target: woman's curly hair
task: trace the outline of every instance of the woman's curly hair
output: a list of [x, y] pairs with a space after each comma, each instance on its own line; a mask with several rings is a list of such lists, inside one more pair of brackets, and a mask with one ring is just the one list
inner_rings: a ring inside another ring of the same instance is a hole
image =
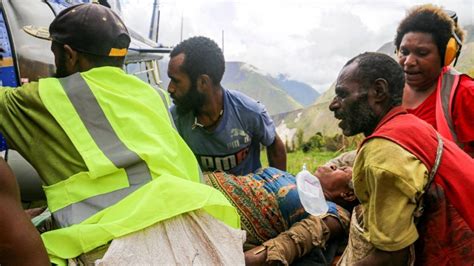
[[445, 10], [440, 7], [430, 4], [426, 4], [424, 5], [416, 6], [409, 10], [405, 18], [400, 23], [398, 27], [394, 42], [394, 43], [398, 51], [404, 35], [410, 32], [417, 32], [428, 33], [432, 35], [433, 39], [437, 46], [439, 51], [442, 65], [444, 65], [444, 60], [447, 43], [452, 36], [453, 30], [459, 38], [461, 42], [464, 40], [465, 33], [463, 29], [447, 14]]

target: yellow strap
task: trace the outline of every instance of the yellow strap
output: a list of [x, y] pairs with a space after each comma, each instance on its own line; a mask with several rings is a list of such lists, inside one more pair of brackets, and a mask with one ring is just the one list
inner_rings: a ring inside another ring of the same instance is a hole
[[117, 169], [117, 171], [111, 174], [94, 179], [90, 176], [88, 172], [81, 172], [72, 176], [65, 180], [49, 186], [43, 186], [50, 211], [54, 212], [67, 206], [84, 200], [96, 195], [100, 195], [121, 189], [129, 186], [127, 175], [123, 169]]
[[39, 79], [39, 94], [43, 103], [47, 109], [54, 117], [71, 140], [75, 147], [81, 155], [90, 173], [90, 177], [99, 177], [110, 174], [116, 170], [116, 168], [97, 146], [95, 142], [92, 138], [63, 89], [58, 79], [54, 78]]
[[116, 57], [121, 57], [126, 55], [127, 54], [127, 50], [126, 48], [120, 49], [115, 48], [111, 48], [110, 53], [109, 51], [109, 56]]

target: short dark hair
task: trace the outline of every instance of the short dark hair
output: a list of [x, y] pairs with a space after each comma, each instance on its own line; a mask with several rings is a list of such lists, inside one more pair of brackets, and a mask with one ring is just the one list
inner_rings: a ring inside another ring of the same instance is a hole
[[[97, 55], [76, 51], [78, 54], [84, 58], [91, 64], [93, 68], [98, 67], [109, 66], [122, 68], [124, 64], [125, 57], [113, 57]], [[59, 53], [64, 53], [64, 51], [63, 44], [59, 43], [55, 41], [52, 41], [52, 45], [58, 48]], [[70, 47], [73, 49], [75, 48]]]
[[183, 41], [176, 46], [170, 53], [170, 57], [174, 57], [184, 52], [185, 57], [181, 69], [183, 72], [187, 73], [193, 83], [197, 80], [198, 76], [205, 74], [209, 76], [215, 85], [219, 84], [221, 82], [225, 69], [225, 62], [223, 52], [214, 41], [206, 37], [200, 36], [197, 37], [193, 37]]
[[123, 68], [125, 57], [116, 57], [102, 56], [79, 52], [83, 57], [87, 59], [90, 64], [93, 65], [94, 68], [97, 67], [109, 66]]
[[404, 35], [410, 32], [418, 32], [431, 34], [435, 43], [438, 48], [441, 61], [441, 65], [444, 65], [444, 60], [447, 43], [452, 36], [453, 29], [462, 42], [464, 39], [464, 32], [457, 22], [456, 24], [453, 19], [440, 7], [430, 4], [426, 4], [424, 5], [416, 6], [408, 11], [407, 15], [400, 23], [398, 27], [394, 42], [397, 49], [399, 49]]
[[390, 97], [390, 102], [391, 106], [399, 106], [402, 102], [403, 91], [405, 83], [405, 79], [403, 70], [397, 62], [391, 57], [385, 54], [372, 52], [367, 52], [358, 55], [347, 62], [344, 67], [345, 67], [353, 63], [357, 63], [357, 69], [354, 75], [363, 87], [368, 87], [374, 83], [376, 79], [381, 78], [387, 80]]

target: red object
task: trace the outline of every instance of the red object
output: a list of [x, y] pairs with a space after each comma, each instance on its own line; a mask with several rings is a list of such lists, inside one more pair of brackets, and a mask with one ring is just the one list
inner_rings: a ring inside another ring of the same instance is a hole
[[406, 109], [408, 113], [410, 113], [414, 115], [423, 120], [434, 127], [435, 128], [437, 128], [436, 119], [436, 92], [438, 91], [433, 91], [418, 107], [411, 109]]
[[469, 77], [465, 75], [461, 75], [459, 85], [456, 92], [453, 104], [452, 102], [453, 110], [452, 115], [454, 126], [456, 130], [458, 141], [465, 144], [463, 150], [467, 152], [474, 152], [474, 81]]
[[[417, 226], [421, 237], [417, 242], [417, 255], [416, 264], [433, 265], [474, 265], [474, 202], [472, 198], [474, 194], [474, 160], [454, 143], [442, 137], [444, 142], [443, 156], [433, 183], [425, 200], [427, 207]], [[403, 107], [396, 107], [391, 110], [379, 123], [373, 134], [367, 137], [362, 144], [369, 139], [376, 137], [388, 139], [400, 145], [414, 155], [431, 171], [435, 160], [438, 143], [436, 132], [431, 126], [413, 115], [407, 113]]]
[[407, 109], [408, 112], [413, 114], [430, 124], [449, 140], [453, 140], [447, 121], [445, 117], [450, 116], [453, 123], [454, 130], [458, 142], [462, 143], [463, 150], [469, 153], [474, 151], [474, 80], [465, 74], [450, 74], [454, 80], [452, 87], [448, 89], [449, 93], [448, 108], [452, 112], [445, 114], [441, 107], [441, 96], [442, 78], [452, 72], [452, 67], [444, 67], [440, 75], [438, 82], [437, 89], [417, 107], [412, 109]]

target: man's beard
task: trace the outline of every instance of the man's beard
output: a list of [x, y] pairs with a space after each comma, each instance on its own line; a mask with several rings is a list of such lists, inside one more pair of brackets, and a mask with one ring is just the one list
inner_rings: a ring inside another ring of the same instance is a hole
[[56, 67], [56, 72], [53, 77], [60, 78], [66, 77], [70, 75], [67, 70], [66, 68], [65, 59], [64, 61], [62, 57], [58, 60]]
[[353, 103], [351, 107], [343, 114], [343, 118], [339, 126], [343, 130], [343, 134], [347, 136], [351, 136], [355, 135], [359, 133], [363, 133], [367, 136], [371, 134], [374, 130], [379, 122], [379, 118], [375, 113], [370, 107], [368, 103], [367, 98], [363, 99], [363, 100]]
[[198, 91], [196, 86], [193, 84], [188, 92], [183, 96], [179, 99], [174, 99], [176, 106], [176, 110], [178, 114], [183, 115], [188, 113], [192, 111], [196, 111], [197, 110], [204, 105], [205, 100], [206, 96]]

